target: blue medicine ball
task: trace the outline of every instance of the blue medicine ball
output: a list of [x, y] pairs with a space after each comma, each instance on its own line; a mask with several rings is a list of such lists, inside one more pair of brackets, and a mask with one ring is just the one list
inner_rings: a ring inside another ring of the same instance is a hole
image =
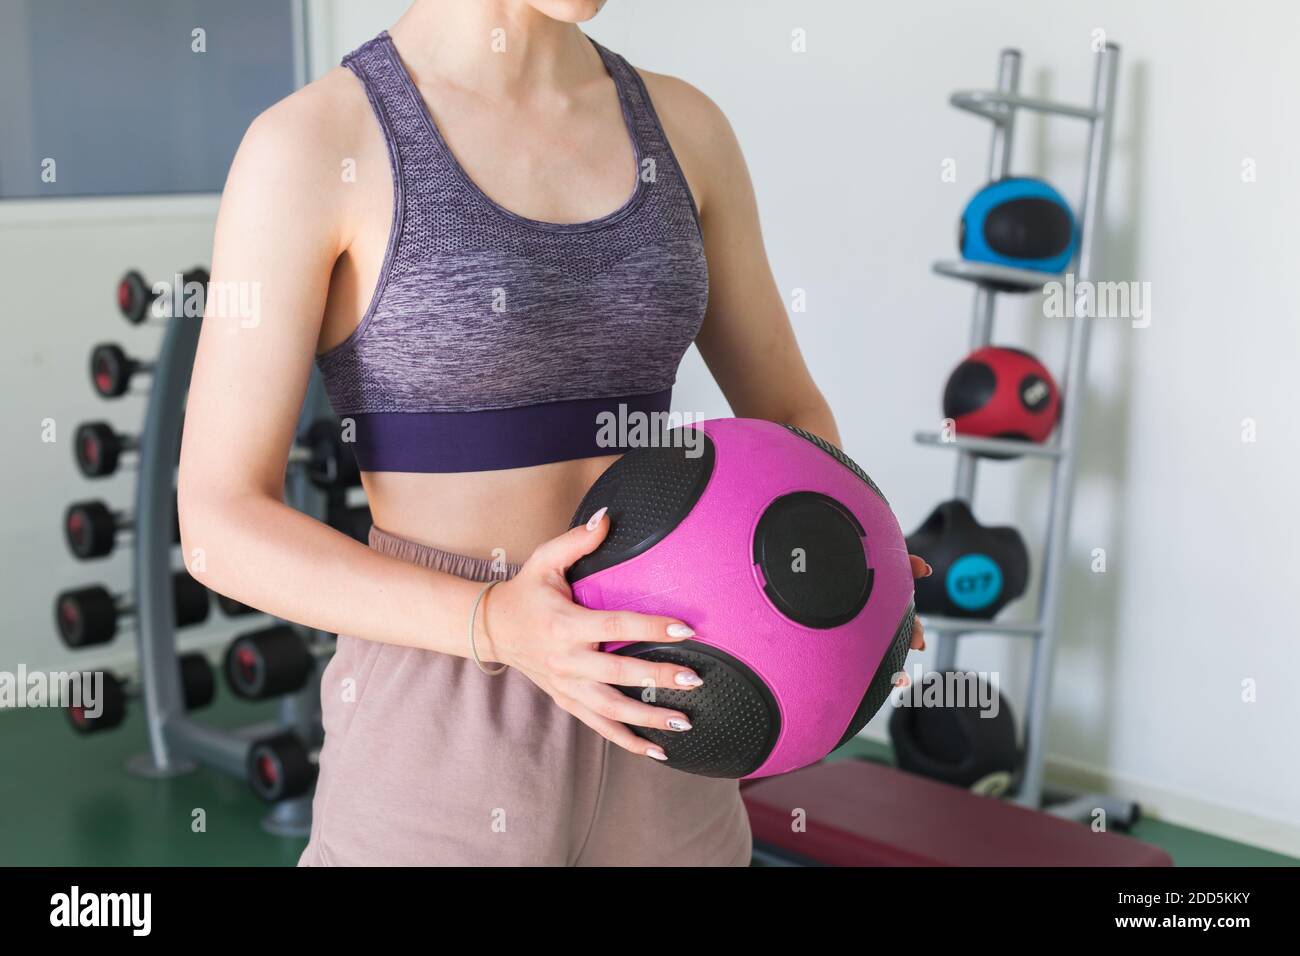
[[1064, 197], [1048, 183], [1032, 178], [1016, 177], [996, 181], [984, 187], [967, 204], [961, 219], [959, 243], [961, 255], [968, 260], [1053, 273], [1062, 273], [1073, 258], [1079, 244], [1079, 230], [1074, 214]]

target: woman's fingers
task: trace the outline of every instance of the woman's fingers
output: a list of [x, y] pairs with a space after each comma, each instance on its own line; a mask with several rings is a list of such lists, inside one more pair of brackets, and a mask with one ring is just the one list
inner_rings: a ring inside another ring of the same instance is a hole
[[[915, 555], [909, 555], [910, 565], [914, 578], [922, 578], [930, 576], [933, 572], [932, 567], [923, 559]], [[916, 618], [913, 625], [910, 643], [910, 648], [914, 650], [923, 650], [927, 647], [924, 638], [924, 629], [920, 619]]]
[[578, 615], [578, 625], [581, 629], [581, 640], [585, 643], [598, 644], [602, 643], [679, 642], [696, 636], [694, 630], [684, 623], [675, 619], [623, 611], [585, 611]]
[[689, 718], [681, 711], [655, 706], [624, 694], [609, 685], [583, 682], [571, 692], [572, 698], [602, 717], [619, 723], [670, 731], [681, 732], [691, 729]]
[[577, 701], [571, 701], [564, 707], [568, 712], [594, 731], [612, 743], [633, 754], [643, 756], [662, 761], [667, 759], [666, 755], [660, 747], [636, 735], [623, 723], [604, 717]]
[[575, 675], [601, 684], [636, 688], [691, 690], [702, 685], [702, 680], [695, 671], [682, 665], [667, 663], [658, 663], [624, 655], [597, 651], [583, 651], [575, 657], [574, 664]]
[[605, 516], [606, 509], [600, 508], [586, 524], [581, 524], [560, 535], [541, 544], [533, 553], [529, 560], [539, 562], [546, 570], [562, 572], [567, 569], [582, 557], [594, 551], [604, 539], [610, 526]]

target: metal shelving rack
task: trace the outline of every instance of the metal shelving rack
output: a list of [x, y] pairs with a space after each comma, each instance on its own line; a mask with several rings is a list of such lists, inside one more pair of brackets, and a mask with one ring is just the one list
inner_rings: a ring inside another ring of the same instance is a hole
[[[1028, 637], [1035, 641], [1024, 727], [1024, 764], [1014, 801], [1072, 818], [1085, 819], [1095, 806], [1105, 808], [1109, 817], [1121, 825], [1136, 814], [1135, 805], [1101, 796], [1080, 796], [1054, 801], [1058, 795], [1044, 792], [1043, 768], [1046, 750], [1046, 721], [1055, 651], [1060, 625], [1060, 604], [1088, 360], [1091, 318], [1076, 316], [1070, 323], [1061, 389], [1066, 398], [1056, 436], [1044, 445], [961, 436], [949, 441], [935, 433], [917, 433], [917, 443], [951, 449], [958, 453], [953, 496], [972, 502], [979, 452], [1007, 452], [1051, 461], [1052, 477], [1037, 619], [1023, 622], [979, 621], [926, 616], [927, 632], [935, 636], [937, 671], [953, 670], [958, 636], [970, 633], [991, 633]], [[990, 182], [1009, 175], [1016, 116], [1021, 109], [1079, 119], [1089, 123], [1076, 280], [1092, 280], [1098, 239], [1102, 224], [1119, 55], [1118, 47], [1109, 43], [1097, 54], [1091, 106], [1082, 107], [1024, 97], [1019, 92], [1021, 53], [1011, 48], [1001, 51], [995, 91], [958, 91], [949, 98], [952, 105], [989, 120], [993, 124], [988, 174]], [[1032, 271], [959, 260], [935, 262], [932, 269], [938, 274], [976, 283], [970, 335], [971, 351], [991, 343], [997, 291], [1027, 292], [1041, 289], [1048, 280], [1065, 278]]]

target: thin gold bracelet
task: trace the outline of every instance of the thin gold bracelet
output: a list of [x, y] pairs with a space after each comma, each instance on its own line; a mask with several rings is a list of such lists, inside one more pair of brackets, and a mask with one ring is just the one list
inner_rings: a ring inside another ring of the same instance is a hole
[[[507, 670], [506, 664], [501, 664], [494, 669], [487, 668], [481, 660], [477, 652], [475, 643], [474, 624], [478, 609], [488, 591], [497, 584], [501, 583], [501, 578], [486, 582], [478, 593], [472, 608], [469, 623], [469, 645], [472, 657], [480, 671], [490, 676], [497, 676]], [[485, 617], [485, 634], [486, 632], [486, 615]]]

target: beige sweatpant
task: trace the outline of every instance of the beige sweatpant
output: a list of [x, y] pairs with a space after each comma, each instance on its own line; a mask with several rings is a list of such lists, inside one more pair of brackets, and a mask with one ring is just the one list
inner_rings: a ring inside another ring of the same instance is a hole
[[[492, 678], [464, 658], [339, 636], [335, 654], [323, 676], [321, 694], [325, 733], [310, 841], [298, 865], [518, 865], [641, 866], [749, 865], [751, 846], [749, 823], [736, 782], [685, 774], [610, 744], [562, 709], [525, 677], [512, 670]], [[493, 576], [491, 563], [410, 542], [376, 528], [371, 530], [370, 547], [420, 565], [484, 582]]]

